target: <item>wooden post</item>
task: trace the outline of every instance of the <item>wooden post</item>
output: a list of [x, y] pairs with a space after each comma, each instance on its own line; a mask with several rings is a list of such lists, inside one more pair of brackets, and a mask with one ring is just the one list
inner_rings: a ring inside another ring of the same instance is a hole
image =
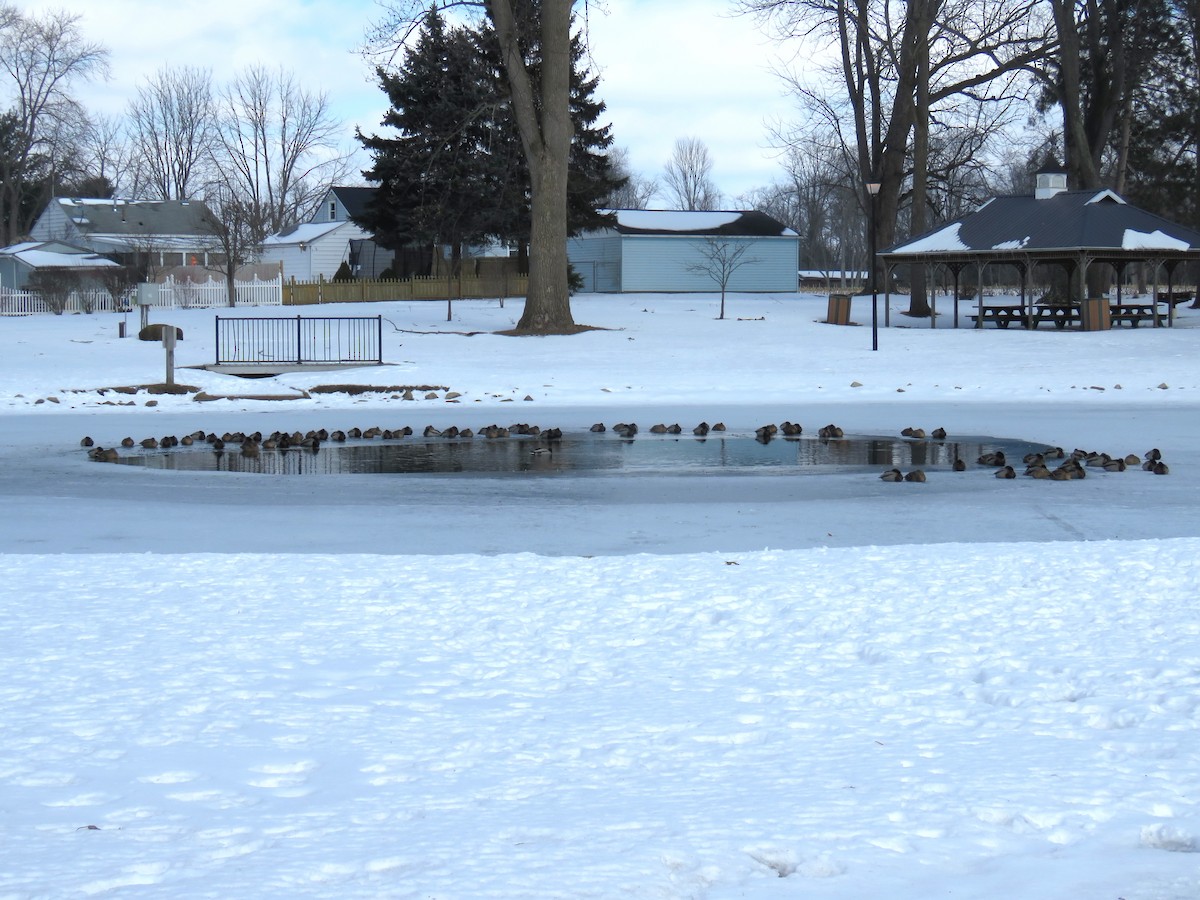
[[162, 342], [165, 349], [166, 368], [165, 379], [165, 383], [169, 386], [174, 386], [175, 351], [176, 341], [176, 330], [174, 326], [163, 325]]

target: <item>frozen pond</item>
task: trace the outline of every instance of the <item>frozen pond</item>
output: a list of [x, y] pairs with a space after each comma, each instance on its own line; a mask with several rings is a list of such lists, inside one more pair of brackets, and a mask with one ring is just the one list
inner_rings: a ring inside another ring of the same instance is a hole
[[643, 434], [628, 439], [612, 434], [580, 433], [549, 441], [533, 437], [453, 439], [423, 438], [321, 444], [318, 450], [299, 448], [242, 453], [235, 444], [218, 451], [206, 444], [162, 450], [131, 452], [120, 457], [119, 463], [171, 470], [293, 475], [396, 474], [579, 474], [598, 473], [676, 475], [738, 472], [812, 474], [896, 467], [950, 468], [957, 458], [972, 466], [982, 453], [1002, 450], [1012, 461], [1046, 446], [1016, 439], [969, 435], [945, 440], [914, 440], [878, 435], [852, 435], [828, 440], [810, 436], [776, 437], [764, 443], [747, 434], [710, 434], [705, 438]]

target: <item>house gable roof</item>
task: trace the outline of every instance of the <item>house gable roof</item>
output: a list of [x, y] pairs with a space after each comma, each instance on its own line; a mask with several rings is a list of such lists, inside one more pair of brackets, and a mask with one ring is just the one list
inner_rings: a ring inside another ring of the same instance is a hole
[[132, 237], [209, 235], [212, 231], [210, 211], [202, 201], [95, 199], [80, 199], [58, 198], [56, 202], [75, 227], [84, 235], [116, 235]]
[[926, 233], [881, 251], [880, 255], [893, 261], [903, 258], [938, 260], [1040, 256], [1051, 257], [1073, 256], [1084, 251], [1099, 257], [1128, 258], [1200, 256], [1200, 232], [1131, 205], [1110, 190], [1065, 191], [1040, 199], [1028, 195], [996, 197], [975, 211]]
[[356, 218], [364, 213], [367, 206], [374, 197], [377, 191], [376, 187], [340, 187], [336, 186], [331, 188], [331, 192], [335, 195], [339, 203], [344, 207], [351, 218]]
[[753, 210], [731, 211], [628, 210], [609, 211], [616, 218], [613, 230], [622, 235], [720, 236], [735, 237], [795, 237], [797, 233], [765, 213]]

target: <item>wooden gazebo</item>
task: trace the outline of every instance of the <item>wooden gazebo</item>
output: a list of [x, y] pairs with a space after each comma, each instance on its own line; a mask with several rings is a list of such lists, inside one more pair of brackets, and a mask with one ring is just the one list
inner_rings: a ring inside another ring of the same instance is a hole
[[[895, 268], [904, 264], [946, 268], [954, 279], [954, 323], [957, 328], [962, 272], [974, 266], [979, 279], [974, 292], [979, 304], [976, 326], [990, 320], [1002, 326], [1016, 320], [1030, 328], [1047, 319], [1061, 326], [1083, 316], [1087, 328], [1087, 312], [1103, 311], [1104, 320], [1137, 322], [1151, 318], [1155, 324], [1173, 324], [1175, 304], [1185, 298], [1173, 291], [1173, 273], [1182, 262], [1200, 260], [1200, 232], [1131, 205], [1111, 190], [1067, 191], [1066, 174], [1051, 167], [1038, 173], [1035, 195], [996, 197], [974, 212], [879, 252], [888, 273], [885, 283], [890, 286]], [[994, 265], [1014, 266], [1020, 275], [1020, 305], [984, 305], [983, 277], [986, 267]], [[1056, 303], [1037, 303], [1032, 295], [1032, 274], [1035, 266], [1054, 265], [1066, 270], [1070, 294]], [[1133, 262], [1150, 265], [1155, 292], [1149, 303], [1124, 304], [1121, 292], [1124, 270]], [[1103, 300], [1086, 297], [1089, 269], [1098, 264], [1109, 265], [1116, 274], [1116, 300]], [[1157, 288], [1165, 273], [1166, 295], [1160, 295]], [[1165, 306], [1165, 316], [1160, 318], [1160, 306]]]

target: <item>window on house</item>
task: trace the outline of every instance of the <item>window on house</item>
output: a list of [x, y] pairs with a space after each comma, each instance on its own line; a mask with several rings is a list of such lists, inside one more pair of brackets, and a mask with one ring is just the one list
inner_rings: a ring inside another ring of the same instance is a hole
[[336, 201], [331, 201], [329, 205], [329, 221], [337, 221], [337, 206]]

